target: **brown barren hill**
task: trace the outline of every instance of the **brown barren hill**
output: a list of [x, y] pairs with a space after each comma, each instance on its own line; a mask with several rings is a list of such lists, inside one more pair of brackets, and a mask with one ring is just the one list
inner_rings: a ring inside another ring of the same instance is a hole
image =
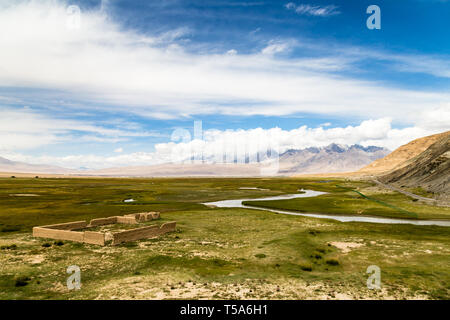
[[439, 140], [432, 145], [419, 155], [410, 161], [407, 165], [393, 171], [379, 178], [381, 182], [397, 184], [399, 186], [416, 187], [420, 187], [437, 194], [444, 198], [450, 197], [450, 135], [446, 134]]
[[385, 157], [377, 160], [359, 170], [358, 173], [368, 174], [372, 174], [376, 175], [385, 173], [405, 167], [413, 161], [415, 157], [419, 156], [423, 152], [429, 148], [433, 144], [445, 137], [450, 136], [450, 131], [433, 135], [417, 139], [401, 146]]

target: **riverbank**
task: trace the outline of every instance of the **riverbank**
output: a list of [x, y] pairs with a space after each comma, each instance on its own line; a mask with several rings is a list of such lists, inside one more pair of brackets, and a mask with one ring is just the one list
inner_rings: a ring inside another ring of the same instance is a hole
[[[411, 217], [411, 213], [407, 212], [410, 219], [397, 219], [356, 215], [347, 215], [341, 214], [337, 215], [322, 213], [299, 213], [302, 211], [301, 207], [296, 207], [295, 210], [287, 211], [288, 210], [273, 209], [279, 207], [283, 208], [284, 203], [273, 203], [273, 201], [284, 200], [289, 200], [303, 198], [311, 198], [323, 195], [328, 193], [310, 190], [298, 190], [302, 193], [290, 195], [285, 195], [254, 199], [241, 199], [227, 200], [204, 203], [203, 204], [210, 207], [227, 208], [242, 208], [264, 210], [276, 213], [283, 214], [336, 220], [342, 222], [365, 222], [369, 223], [402, 224], [427, 225], [434, 225], [450, 227], [450, 220], [426, 220], [418, 219], [416, 214]], [[396, 209], [402, 212], [405, 210], [388, 205], [388, 207]]]

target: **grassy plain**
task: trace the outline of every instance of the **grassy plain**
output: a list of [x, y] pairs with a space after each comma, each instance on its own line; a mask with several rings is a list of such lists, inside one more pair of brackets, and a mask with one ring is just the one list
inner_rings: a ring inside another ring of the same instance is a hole
[[[333, 181], [295, 178], [241, 179], [0, 179], [0, 299], [160, 299], [193, 298], [234, 299], [249, 298], [260, 299], [353, 299], [364, 298], [387, 299], [423, 298], [450, 299], [450, 231], [447, 227], [356, 223], [341, 223], [337, 221], [276, 214], [261, 210], [208, 208], [200, 202], [294, 193], [299, 189], [311, 189], [331, 193], [317, 198], [303, 199], [299, 206], [290, 208], [316, 212], [394, 216], [404, 214], [334, 186], [338, 184], [352, 188], [406, 210], [415, 212], [421, 218], [450, 218], [448, 209], [421, 204], [395, 192], [382, 190], [368, 182], [339, 180]], [[144, 211], [162, 211], [162, 220], [158, 222], [177, 221], [177, 231], [159, 238], [111, 247], [105, 247], [31, 238], [32, 226], [135, 213]], [[69, 291], [66, 286], [67, 266], [78, 265], [81, 269], [82, 290]], [[382, 290], [369, 290], [366, 286], [368, 265], [378, 265], [381, 269]], [[290, 200], [286, 203], [272, 202], [278, 207], [293, 206]], [[257, 187], [270, 190], [245, 190], [240, 187]], [[137, 202], [124, 203], [130, 197]]]

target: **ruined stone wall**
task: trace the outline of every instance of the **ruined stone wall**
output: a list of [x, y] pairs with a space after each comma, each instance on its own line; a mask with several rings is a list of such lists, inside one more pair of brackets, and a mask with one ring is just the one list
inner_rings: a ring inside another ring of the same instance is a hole
[[83, 242], [86, 243], [91, 244], [104, 246], [105, 244], [105, 234], [100, 232], [85, 231], [84, 233], [84, 237]]
[[158, 212], [150, 212], [149, 215], [151, 215], [153, 221], [154, 220], [160, 219], [160, 213]]
[[113, 245], [117, 245], [126, 242], [139, 240], [144, 239], [152, 238], [166, 233], [175, 231], [176, 227], [176, 222], [170, 222], [164, 224], [160, 227], [156, 226], [156, 225], [129, 230], [117, 233], [113, 233]]
[[[148, 212], [144, 213], [132, 214], [124, 216], [119, 216], [104, 218], [92, 219], [88, 225], [86, 221], [73, 222], [37, 227], [33, 227], [33, 237], [47, 238], [59, 240], [66, 240], [86, 243], [104, 246], [106, 241], [106, 233], [89, 231], [74, 231], [96, 226], [108, 225], [116, 223], [129, 224], [137, 224], [143, 222], [159, 219], [161, 215], [157, 212]], [[116, 233], [112, 234], [113, 245], [125, 242], [155, 237], [165, 233], [175, 231], [176, 222], [164, 223], [161, 227], [154, 225]]]
[[78, 222], [73, 222], [57, 224], [49, 225], [45, 226], [41, 226], [41, 228], [53, 229], [62, 230], [73, 230], [82, 229], [87, 227], [87, 225], [86, 221], [76, 221]]
[[52, 239], [61, 240], [67, 240], [79, 242], [83, 242], [84, 240], [84, 232], [79, 232], [75, 231], [65, 230], [52, 229], [44, 227], [34, 227], [33, 230], [33, 236], [36, 237], [48, 238]]
[[117, 223], [126, 224], [137, 224], [138, 222], [134, 216], [118, 216], [117, 219]]
[[67, 230], [53, 229], [45, 227], [33, 227], [33, 236], [35, 237], [48, 238], [58, 240], [67, 240], [71, 241], [88, 243], [90, 244], [105, 245], [105, 234], [100, 232], [84, 231], [85, 232]]
[[144, 212], [146, 213], [141, 213], [125, 215], [124, 217], [128, 217], [133, 218], [138, 222], [145, 222], [155, 220], [160, 218], [160, 213], [158, 212]]
[[92, 227], [100, 226], [105, 225], [113, 224], [117, 223], [117, 218], [115, 215], [114, 217], [102, 218], [94, 219], [90, 221], [89, 226]]
[[100, 218], [91, 220], [89, 226], [93, 227], [117, 223], [126, 224], [136, 224], [140, 222], [146, 222], [158, 219], [160, 218], [160, 214], [157, 212], [148, 212], [144, 213], [130, 214], [123, 216], [117, 216], [105, 218]]

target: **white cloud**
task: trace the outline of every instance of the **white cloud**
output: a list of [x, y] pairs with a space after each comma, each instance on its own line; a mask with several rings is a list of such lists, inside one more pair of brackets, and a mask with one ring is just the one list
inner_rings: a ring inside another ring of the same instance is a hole
[[117, 153], [122, 153], [123, 152], [123, 148], [120, 147], [120, 148], [115, 149], [114, 152]]
[[65, 5], [59, 1], [10, 1], [0, 9], [0, 36], [2, 43], [0, 54], [0, 86], [57, 90], [65, 100], [89, 101], [90, 104], [107, 105], [104, 109], [110, 112], [124, 112], [124, 105], [127, 112], [155, 118], [168, 119], [191, 115], [208, 114], [274, 115], [279, 116], [305, 112], [339, 115], [351, 114], [355, 117], [389, 117], [411, 123], [412, 115], [450, 101], [449, 92], [431, 92], [404, 90], [385, 86], [380, 83], [352, 79], [348, 77], [327, 74], [346, 67], [349, 59], [340, 55], [312, 59], [308, 58], [289, 59], [276, 54], [290, 49], [294, 44], [288, 41], [270, 42], [261, 52], [250, 54], [231, 54], [193, 53], [187, 52], [179, 39], [190, 32], [183, 29], [152, 37], [133, 31], [127, 31], [110, 19], [105, 12], [96, 11], [82, 12], [82, 22], [79, 31], [65, 28], [67, 16]]
[[265, 55], [273, 55], [277, 53], [280, 53], [285, 51], [289, 48], [289, 44], [285, 42], [274, 42], [272, 41], [269, 45], [262, 49], [261, 53]]
[[[41, 114], [34, 110], [29, 108], [15, 109], [9, 109], [0, 106], [0, 151], [34, 149], [53, 144], [68, 142], [103, 142], [114, 143], [126, 140], [133, 137], [140, 137], [161, 136], [156, 132], [152, 132], [144, 130], [138, 126], [133, 126], [129, 123], [116, 124], [115, 128], [110, 128], [103, 126], [98, 122], [95, 124], [89, 121], [85, 121], [53, 117], [47, 115]], [[120, 130], [121, 125], [126, 127]]]
[[288, 10], [292, 10], [299, 14], [315, 16], [320, 16], [324, 17], [328, 16], [337, 15], [341, 13], [337, 10], [339, 8], [338, 7], [334, 5], [320, 6], [315, 6], [308, 4], [303, 4], [297, 5], [291, 2], [285, 5], [285, 6]]
[[391, 119], [387, 118], [372, 120], [366, 120], [355, 126], [327, 128], [322, 127], [312, 128], [305, 126], [290, 130], [285, 130], [278, 128], [265, 129], [259, 128], [244, 130], [208, 130], [203, 132], [204, 139], [185, 142], [172, 142], [156, 144], [154, 152], [141, 152], [111, 156], [91, 155], [72, 155], [61, 157], [44, 156], [34, 157], [11, 152], [3, 154], [4, 157], [14, 160], [34, 163], [51, 164], [72, 168], [86, 167], [95, 169], [111, 167], [148, 165], [153, 165], [189, 159], [203, 154], [205, 159], [219, 162], [223, 161], [222, 157], [227, 151], [234, 156], [235, 154], [240, 161], [259, 152], [266, 152], [268, 147], [275, 148], [281, 153], [289, 149], [299, 149], [326, 146], [332, 143], [345, 144], [349, 145], [358, 144], [365, 146], [378, 146], [393, 149], [414, 139], [443, 131], [442, 128], [434, 129], [430, 128], [408, 127], [401, 129], [395, 129], [391, 127]]
[[417, 118], [416, 122], [418, 126], [432, 130], [450, 130], [450, 102], [429, 110], [425, 110], [417, 114]]
[[348, 60], [348, 62], [355, 62], [365, 58], [369, 63], [371, 59], [374, 61], [389, 62], [392, 69], [398, 72], [413, 73], [419, 73], [431, 75], [435, 77], [446, 78], [450, 78], [450, 56], [441, 54], [442, 55], [405, 54], [391, 53], [380, 50], [370, 50], [359, 47], [340, 47], [336, 49], [338, 53], [343, 54]]

